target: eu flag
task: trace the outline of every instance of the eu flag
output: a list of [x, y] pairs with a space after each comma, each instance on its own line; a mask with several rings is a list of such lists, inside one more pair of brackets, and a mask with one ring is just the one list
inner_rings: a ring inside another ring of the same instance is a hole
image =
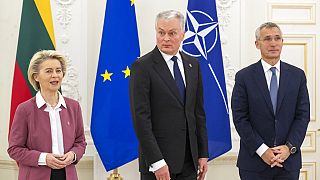
[[195, 57], [199, 60], [201, 67], [204, 90], [204, 101], [207, 123], [209, 154], [209, 158], [210, 160], [221, 155], [231, 149], [230, 125], [229, 118], [229, 113], [225, 82], [224, 71], [219, 33], [219, 28], [215, 0], [189, 0], [188, 5], [186, 19], [186, 30], [185, 39], [182, 47], [184, 52]]
[[137, 158], [138, 152], [138, 144], [132, 125], [129, 103], [128, 81], [130, 76], [130, 66], [140, 55], [134, 3], [134, 0], [107, 0], [103, 31], [96, 77], [93, 102], [91, 122], [91, 131], [95, 146], [104, 165], [107, 171], [111, 170], [129, 162]]

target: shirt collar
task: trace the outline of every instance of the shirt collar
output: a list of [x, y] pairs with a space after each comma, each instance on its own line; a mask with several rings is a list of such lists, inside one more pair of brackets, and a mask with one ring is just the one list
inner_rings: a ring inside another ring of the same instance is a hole
[[[40, 108], [44, 105], [46, 104], [46, 103], [39, 90], [36, 95], [36, 103], [38, 108]], [[65, 107], [66, 109], [67, 107], [65, 101], [63, 97], [59, 91], [58, 92], [59, 100], [57, 106], [55, 107], [60, 107], [61, 105]]]
[[[166, 62], [170, 61], [173, 56], [173, 55], [170, 55], [167, 54], [159, 50], [162, 56]], [[174, 55], [175, 56], [179, 59], [177, 60], [182, 62], [182, 59], [180, 54], [179, 51], [178, 51], [176, 55]]]
[[280, 60], [273, 66], [272, 66], [262, 59], [261, 60], [261, 61], [264, 72], [265, 73], [270, 70], [271, 67], [275, 67], [280, 73], [280, 61], [282, 60]]

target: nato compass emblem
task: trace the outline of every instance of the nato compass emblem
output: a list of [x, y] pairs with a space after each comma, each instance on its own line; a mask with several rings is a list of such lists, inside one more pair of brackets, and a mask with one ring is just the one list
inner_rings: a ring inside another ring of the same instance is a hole
[[211, 17], [207, 14], [201, 11], [195, 10], [191, 11], [187, 11], [187, 17], [186, 28], [185, 39], [183, 43], [183, 51], [187, 54], [194, 57], [198, 57], [202, 56], [203, 57], [207, 60], [208, 54], [215, 46], [217, 42], [218, 38], [218, 22], [215, 22], [212, 17]]
[[225, 106], [226, 111], [229, 115], [229, 112], [225, 94], [224, 94], [221, 86], [214, 70], [211, 65], [210, 61], [208, 61], [208, 55], [214, 48], [217, 43], [218, 39], [218, 22], [215, 22], [213, 18], [206, 13], [198, 10], [194, 10], [192, 11], [187, 11], [187, 17], [185, 39], [182, 45], [183, 52], [191, 56], [196, 57], [203, 57], [207, 62], [210, 70], [214, 79], [219, 90]]

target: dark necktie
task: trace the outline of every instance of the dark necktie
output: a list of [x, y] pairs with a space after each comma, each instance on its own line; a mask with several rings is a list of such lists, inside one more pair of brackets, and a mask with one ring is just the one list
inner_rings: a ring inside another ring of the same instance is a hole
[[171, 59], [174, 63], [173, 67], [174, 77], [176, 84], [178, 88], [178, 89], [184, 103], [185, 97], [185, 87], [181, 72], [180, 71], [177, 60], [179, 59], [175, 56], [174, 55]]
[[278, 86], [277, 80], [276, 69], [275, 67], [271, 67], [270, 70], [272, 71], [272, 75], [270, 83], [270, 95], [273, 107], [274, 113], [276, 113], [277, 100]]

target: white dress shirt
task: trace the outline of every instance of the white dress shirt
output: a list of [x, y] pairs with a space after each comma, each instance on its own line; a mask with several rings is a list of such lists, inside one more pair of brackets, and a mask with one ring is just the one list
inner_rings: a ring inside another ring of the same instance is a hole
[[[173, 61], [170, 59], [174, 56], [172, 55], [169, 55], [164, 53], [159, 50], [165, 61], [166, 62], [169, 69], [173, 78], [175, 78], [174, 75], [173, 64], [174, 66], [174, 61]], [[186, 86], [185, 75], [183, 63], [181, 56], [179, 52], [178, 51], [176, 55], [174, 55], [178, 58], [177, 60], [178, 66], [182, 76], [184, 83], [185, 87]]]
[[[63, 109], [59, 108], [63, 105], [66, 109], [67, 107], [65, 101], [62, 95], [58, 92], [59, 97], [58, 104], [54, 107], [53, 108], [50, 104], [46, 103], [39, 90], [39, 92], [36, 95], [36, 103], [38, 108], [41, 108], [44, 104], [47, 107], [43, 110], [49, 113], [50, 125], [51, 129], [52, 147], [52, 153], [55, 154], [60, 155], [64, 155], [63, 135], [62, 130], [60, 116], [59, 112]], [[42, 152], [40, 155], [38, 162], [38, 165], [46, 165], [46, 158], [47, 152]], [[45, 119], [41, 119], [39, 120], [43, 120]]]
[[[262, 66], [263, 68], [267, 83], [269, 91], [270, 91], [270, 84], [272, 75], [272, 71], [270, 69], [271, 67], [275, 67], [276, 68], [277, 82], [279, 86], [280, 72], [280, 60], [273, 66], [272, 66], [264, 61], [265, 60], [261, 59]], [[265, 151], [269, 148], [266, 144], [263, 143], [256, 151], [257, 154], [261, 157]]]

